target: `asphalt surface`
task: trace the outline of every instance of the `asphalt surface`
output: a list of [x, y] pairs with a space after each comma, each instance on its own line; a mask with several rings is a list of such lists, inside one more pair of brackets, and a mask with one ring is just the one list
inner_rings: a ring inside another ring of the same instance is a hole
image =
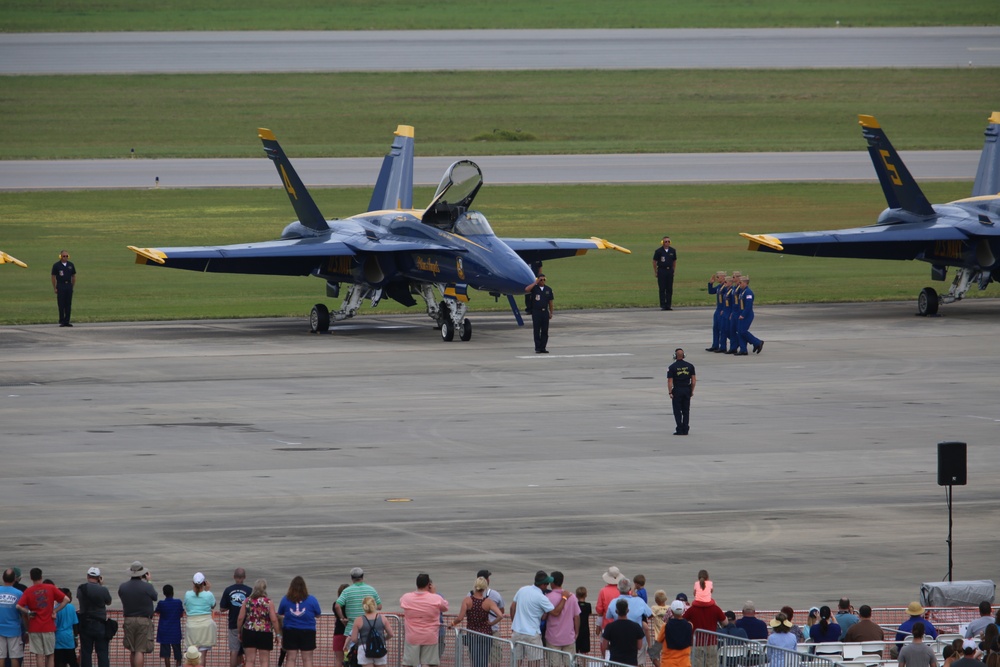
[[[716, 183], [845, 181], [850, 182], [874, 182], [876, 178], [867, 151], [846, 152], [750, 153], [595, 155], [471, 156], [483, 171], [487, 185], [539, 184]], [[272, 163], [264, 157], [249, 159], [155, 159], [28, 161], [0, 161], [0, 190], [137, 189], [147, 188], [274, 187], [281, 185]], [[371, 187], [377, 176], [382, 158], [292, 158], [297, 171], [307, 186]], [[974, 180], [981, 151], [911, 151], [900, 153], [917, 181]], [[436, 186], [445, 170], [457, 157], [417, 157], [414, 163], [414, 184], [421, 186]]]
[[[482, 566], [494, 571], [494, 583], [508, 598], [540, 568], [563, 570], [569, 586], [601, 587], [600, 575], [610, 564], [647, 576], [649, 590], [689, 591], [699, 568], [710, 570], [720, 605], [737, 608], [747, 598], [766, 608], [820, 604], [848, 594], [856, 604], [903, 605], [917, 597], [920, 584], [946, 576], [948, 522], [944, 490], [936, 485], [936, 442], [967, 441], [969, 485], [954, 488], [955, 579], [999, 578], [996, 543], [1000, 522], [996, 338], [1000, 299], [979, 299], [946, 306], [940, 318], [916, 319], [914, 303], [760, 307], [753, 329], [767, 342], [761, 356], [737, 357], [707, 353], [710, 309], [587, 311], [555, 311], [549, 355], [533, 355], [530, 330], [515, 327], [509, 315], [470, 313], [476, 327], [472, 342], [442, 343], [425, 316], [367, 316], [336, 326], [332, 335], [309, 335], [303, 319], [17, 326], [0, 328], [0, 439], [5, 458], [0, 475], [4, 561], [24, 567], [39, 565], [58, 582], [78, 582], [89, 565], [99, 565], [117, 583], [134, 558], [151, 567], [157, 584], [185, 585], [194, 570], [204, 570], [221, 590], [235, 564], [281, 588], [301, 573], [326, 610], [351, 567], [361, 564], [391, 609], [419, 571], [429, 571], [446, 598], [458, 599]], [[698, 373], [690, 437], [675, 437], [663, 376], [674, 346], [686, 347]]]
[[890, 28], [830, 28], [807, 29], [694, 29], [386, 31], [45, 33], [0, 35], [0, 74], [31, 74], [400, 71], [459, 70], [772, 68], [778, 69], [919, 67], [923, 68], [1000, 67], [1000, 27]]

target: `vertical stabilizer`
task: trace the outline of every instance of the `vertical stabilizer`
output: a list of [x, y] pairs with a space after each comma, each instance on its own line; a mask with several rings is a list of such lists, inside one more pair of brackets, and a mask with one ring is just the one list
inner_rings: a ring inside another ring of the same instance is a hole
[[269, 129], [259, 128], [257, 133], [262, 141], [266, 155], [274, 163], [300, 223], [306, 227], [318, 231], [328, 231], [329, 226], [309, 193], [281, 148], [274, 135]]
[[1000, 144], [1000, 112], [994, 111], [988, 120], [988, 125], [985, 132], [985, 139], [973, 189], [972, 196], [980, 196], [1000, 194]]
[[933, 208], [905, 166], [875, 118], [867, 115], [859, 115], [859, 122], [863, 129], [863, 135], [868, 144], [868, 150], [890, 209], [901, 209], [918, 215], [927, 216], [935, 214]]
[[414, 127], [400, 124], [395, 131], [396, 137], [389, 152], [385, 157], [367, 211], [406, 209], [412, 209], [414, 142]]

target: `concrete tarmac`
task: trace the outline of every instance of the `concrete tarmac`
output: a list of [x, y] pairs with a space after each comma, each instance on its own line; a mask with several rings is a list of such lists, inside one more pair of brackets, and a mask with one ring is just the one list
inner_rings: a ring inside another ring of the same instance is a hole
[[[940, 581], [948, 572], [945, 490], [936, 483], [938, 441], [967, 441], [969, 485], [954, 488], [954, 578], [999, 580], [996, 537], [1000, 528], [1000, 479], [997, 339], [1000, 299], [979, 299], [944, 307], [942, 318], [916, 318], [914, 303], [760, 306], [753, 330], [767, 342], [762, 354], [740, 357], [708, 353], [711, 309], [555, 311], [548, 355], [533, 355], [530, 328], [517, 329], [509, 315], [472, 313], [475, 329], [472, 341], [443, 343], [425, 315], [366, 316], [336, 326], [332, 335], [310, 335], [304, 320], [283, 319], [17, 326], [0, 328], [0, 417], [3, 458], [0, 491], [4, 563], [40, 567], [61, 586], [78, 583], [89, 565], [100, 565], [114, 591], [132, 560], [140, 559], [154, 572], [154, 582], [186, 589], [195, 570], [206, 571], [220, 593], [236, 564], [280, 591], [299, 573], [327, 611], [351, 567], [361, 565], [391, 610], [420, 571], [428, 571], [453, 604], [471, 586], [476, 570], [486, 567], [507, 599], [539, 569], [562, 569], [570, 586], [586, 585], [595, 596], [607, 565], [646, 574], [649, 590], [689, 591], [699, 569], [709, 569], [720, 605], [738, 608], [746, 598], [769, 608], [827, 603], [847, 594], [857, 604], [906, 605], [925, 581]], [[675, 436], [664, 376], [674, 346], [686, 347], [699, 376], [690, 436]]]

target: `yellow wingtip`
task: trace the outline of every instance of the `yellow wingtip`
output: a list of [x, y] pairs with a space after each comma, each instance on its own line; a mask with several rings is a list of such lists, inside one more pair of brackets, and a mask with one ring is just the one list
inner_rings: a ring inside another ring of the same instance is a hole
[[407, 125], [398, 125], [394, 135], [401, 136], [410, 138], [414, 138], [414, 127]]
[[266, 128], [258, 128], [258, 137], [263, 140], [277, 141], [275, 136], [273, 132]]
[[783, 251], [783, 246], [778, 238], [764, 234], [757, 235], [745, 233], [740, 233], [740, 236], [750, 241], [748, 250], [753, 251], [757, 250], [760, 246], [764, 246], [779, 252]]
[[16, 265], [22, 268], [28, 268], [28, 265], [24, 262], [6, 253], [7, 252], [0, 251], [0, 265], [7, 263], [11, 263]]
[[859, 123], [862, 127], [876, 129], [881, 127], [878, 122], [873, 116], [867, 115], [858, 115]]
[[627, 254], [631, 254], [631, 250], [619, 245], [613, 243], [605, 239], [602, 239], [598, 237], [591, 237], [591, 240], [597, 244], [599, 249], [606, 249], [615, 250]]
[[144, 264], [144, 259], [161, 265], [165, 264], [166, 254], [159, 250], [151, 248], [140, 248], [133, 246], [128, 246], [126, 247], [137, 255], [136, 263]]

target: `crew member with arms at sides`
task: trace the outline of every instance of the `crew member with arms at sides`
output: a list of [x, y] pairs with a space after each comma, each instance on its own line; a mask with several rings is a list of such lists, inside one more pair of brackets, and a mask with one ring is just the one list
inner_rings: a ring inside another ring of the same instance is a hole
[[674, 353], [674, 362], [669, 366], [667, 375], [668, 383], [668, 392], [672, 402], [672, 407], [676, 425], [675, 435], [688, 435], [689, 431], [690, 411], [690, 404], [696, 384], [695, 366], [686, 360], [683, 349], [677, 348]]
[[661, 310], [668, 311], [672, 310], [672, 296], [673, 282], [677, 259], [677, 254], [675, 249], [671, 247], [671, 241], [668, 236], [664, 236], [661, 243], [661, 247], [654, 251], [653, 260], [654, 275], [657, 280]]
[[76, 280], [76, 270], [74, 264], [68, 260], [70, 256], [67, 250], [60, 250], [60, 260], [53, 265], [51, 272], [52, 285], [56, 296], [59, 313], [59, 327], [73, 327], [70, 322], [71, 314], [73, 293]]
[[535, 349], [535, 353], [548, 353], [547, 347], [549, 324], [554, 312], [553, 304], [554, 296], [552, 289], [546, 284], [546, 277], [544, 273], [539, 273], [534, 283], [530, 284], [525, 288], [525, 292], [529, 294], [532, 305], [531, 309]]
[[723, 309], [723, 289], [729, 285], [728, 279], [724, 271], [718, 271], [708, 280], [708, 294], [716, 296], [716, 308], [713, 315], [713, 332], [712, 345], [705, 351], [715, 352], [720, 350], [720, 344], [724, 347], [724, 340], [722, 337], [721, 316]]

